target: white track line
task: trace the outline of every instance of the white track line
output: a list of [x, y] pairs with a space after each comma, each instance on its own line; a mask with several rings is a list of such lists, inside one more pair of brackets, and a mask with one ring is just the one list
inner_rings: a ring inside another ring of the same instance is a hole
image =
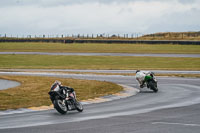
[[196, 127], [200, 127], [200, 124], [191, 124], [183, 123], [179, 123], [165, 122], [154, 122], [151, 124], [157, 124], [170, 125], [176, 125], [187, 126]]

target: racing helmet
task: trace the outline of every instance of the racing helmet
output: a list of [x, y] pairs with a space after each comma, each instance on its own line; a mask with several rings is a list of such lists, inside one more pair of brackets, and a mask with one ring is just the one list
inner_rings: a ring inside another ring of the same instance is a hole
[[61, 82], [57, 80], [56, 79], [55, 84], [59, 84], [57, 85], [61, 86]]
[[138, 72], [140, 72], [140, 70], [136, 70], [136, 74]]

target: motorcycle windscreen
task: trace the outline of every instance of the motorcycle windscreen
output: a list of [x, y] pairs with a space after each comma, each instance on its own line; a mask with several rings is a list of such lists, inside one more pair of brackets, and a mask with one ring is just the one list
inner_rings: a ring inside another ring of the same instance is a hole
[[74, 94], [72, 93], [68, 94], [70, 95], [70, 97], [74, 98]]
[[53, 86], [52, 84], [51, 90], [55, 91], [59, 91], [60, 87], [56, 84], [54, 84]]

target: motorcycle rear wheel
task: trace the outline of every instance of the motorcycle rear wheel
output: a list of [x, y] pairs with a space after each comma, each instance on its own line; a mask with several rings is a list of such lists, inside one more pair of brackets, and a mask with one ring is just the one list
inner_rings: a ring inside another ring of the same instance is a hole
[[58, 112], [62, 114], [66, 114], [67, 112], [67, 108], [65, 104], [63, 104], [62, 100], [58, 99], [56, 100], [54, 100], [54, 107]]

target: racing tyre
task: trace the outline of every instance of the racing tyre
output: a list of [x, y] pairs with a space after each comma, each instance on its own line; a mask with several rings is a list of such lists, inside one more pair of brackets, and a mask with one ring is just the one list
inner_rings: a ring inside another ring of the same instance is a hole
[[76, 101], [75, 105], [78, 112], [82, 112], [83, 110], [83, 106], [80, 102]]
[[158, 89], [156, 83], [155, 83], [151, 81], [150, 80], [149, 85], [150, 89], [154, 91], [156, 94], [158, 91]]
[[67, 108], [65, 104], [64, 102], [63, 104], [63, 101], [59, 99], [55, 100], [54, 101], [54, 107], [58, 112], [62, 114], [66, 114], [67, 112]]

